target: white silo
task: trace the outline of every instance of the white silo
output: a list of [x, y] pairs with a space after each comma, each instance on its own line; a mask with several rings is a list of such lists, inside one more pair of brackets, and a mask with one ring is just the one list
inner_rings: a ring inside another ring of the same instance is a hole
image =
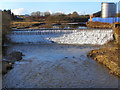
[[116, 4], [114, 3], [107, 3], [105, 2], [101, 4], [102, 14], [102, 18], [104, 18], [115, 17], [116, 15]]

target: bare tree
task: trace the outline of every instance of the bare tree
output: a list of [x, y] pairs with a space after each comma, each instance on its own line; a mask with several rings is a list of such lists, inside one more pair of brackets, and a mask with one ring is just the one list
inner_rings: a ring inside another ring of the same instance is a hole
[[44, 12], [44, 16], [50, 16], [50, 12], [49, 11], [45, 11], [47, 12]]
[[55, 12], [57, 13], [53, 13], [52, 15], [56, 15], [57, 16], [65, 14], [61, 12]]
[[33, 12], [32, 11], [31, 16], [35, 16], [39, 17], [41, 13], [40, 11], [36, 11], [38, 12]]

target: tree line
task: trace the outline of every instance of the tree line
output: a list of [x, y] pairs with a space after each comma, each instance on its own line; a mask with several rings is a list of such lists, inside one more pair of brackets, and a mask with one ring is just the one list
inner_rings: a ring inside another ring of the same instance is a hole
[[[39, 21], [44, 22], [42, 21], [51, 22], [56, 22], [54, 23], [59, 22], [57, 23], [64, 22], [87, 22], [88, 18], [89, 20], [89, 15], [80, 15], [75, 11], [71, 14], [66, 14], [59, 12], [54, 13], [52, 14], [49, 12], [43, 12], [45, 13], [38, 11], [36, 12], [32, 12], [30, 17], [28, 17], [27, 16], [26, 21]], [[41, 17], [46, 17], [44, 18], [39, 18]]]

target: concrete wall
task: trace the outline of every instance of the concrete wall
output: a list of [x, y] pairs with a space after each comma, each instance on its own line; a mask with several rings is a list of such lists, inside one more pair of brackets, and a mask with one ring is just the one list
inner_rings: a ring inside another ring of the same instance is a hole
[[13, 35], [8, 36], [10, 37], [12, 42], [19, 43], [51, 43], [66, 44], [89, 44], [98, 45], [102, 45], [106, 43], [111, 40], [113, 40], [113, 30], [109, 29], [110, 30], [96, 29], [94, 30], [50, 30], [34, 31], [15, 31], [11, 34]]

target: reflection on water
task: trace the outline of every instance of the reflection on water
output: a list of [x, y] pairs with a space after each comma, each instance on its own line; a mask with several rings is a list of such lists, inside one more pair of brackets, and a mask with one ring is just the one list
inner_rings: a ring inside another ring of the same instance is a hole
[[97, 63], [97, 62], [90, 58], [87, 58], [86, 53], [91, 50], [96, 48], [98, 47], [92, 46], [87, 46], [67, 45], [52, 45], [42, 44], [40, 45], [10, 45], [7, 51], [9, 53], [13, 51], [21, 51], [25, 56], [23, 57], [23, 61], [18, 62], [14, 65], [14, 69], [11, 70], [3, 79], [3, 87], [23, 88], [38, 88], [51, 87], [58, 88], [56, 87], [79, 88], [102, 88], [100, 87], [107, 88], [114, 88], [118, 86], [118, 78], [113, 75], [109, 74], [108, 69], [104, 67], [103, 66], [103, 65]]

